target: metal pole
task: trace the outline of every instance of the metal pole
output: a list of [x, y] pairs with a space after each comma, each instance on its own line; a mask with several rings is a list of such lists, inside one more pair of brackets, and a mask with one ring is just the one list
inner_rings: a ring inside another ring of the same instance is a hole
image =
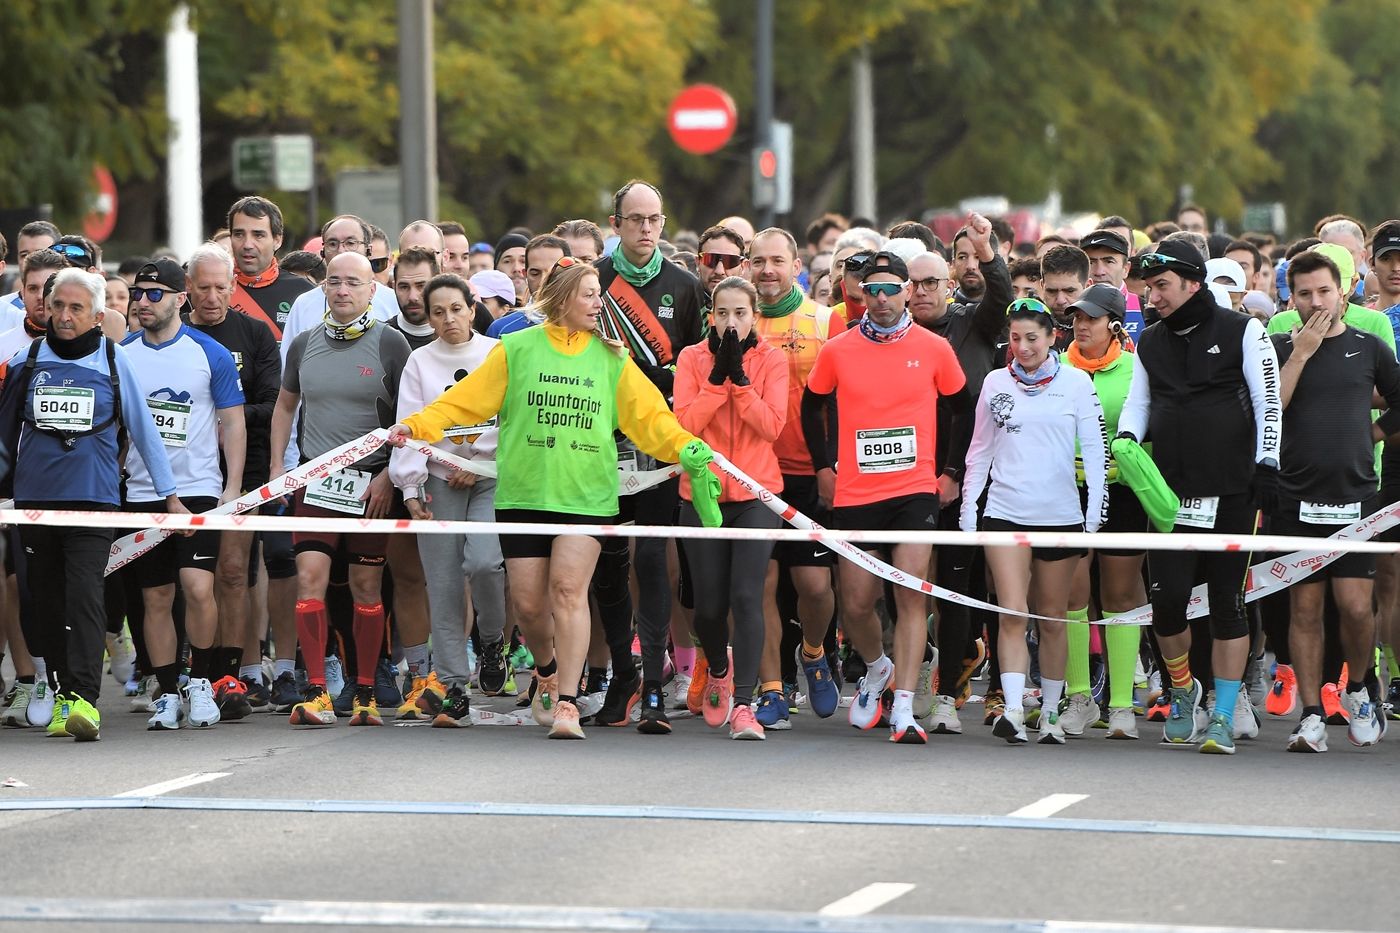
[[187, 258], [204, 239], [202, 209], [201, 144], [197, 36], [189, 27], [189, 8], [182, 4], [172, 14], [166, 38], [166, 101], [170, 130], [167, 160], [167, 190], [168, 244], [179, 258]]
[[[773, 146], [774, 91], [773, 66], [774, 1], [770, 0], [758, 0], [756, 5], [755, 92], [755, 147], [766, 148]], [[774, 225], [774, 211], [771, 201], [768, 205], [759, 209], [755, 226], [760, 230]]]
[[874, 102], [871, 61], [868, 45], [863, 43], [852, 64], [852, 215], [878, 221], [875, 169], [874, 126]]
[[400, 113], [400, 155], [401, 201], [405, 222], [420, 219], [434, 220], [437, 216], [437, 188], [435, 90], [433, 70], [433, 10], [431, 0], [398, 0]]

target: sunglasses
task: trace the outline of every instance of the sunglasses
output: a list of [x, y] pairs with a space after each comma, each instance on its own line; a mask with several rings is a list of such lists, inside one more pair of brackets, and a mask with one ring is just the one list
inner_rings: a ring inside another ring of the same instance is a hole
[[163, 301], [166, 295], [172, 293], [160, 287], [143, 288], [135, 286], [129, 289], [130, 301], [139, 301], [145, 298], [150, 304], [158, 304]]
[[1042, 313], [1053, 317], [1051, 310], [1040, 300], [1028, 297], [1015, 300], [1007, 307], [1007, 315], [1020, 312]]
[[1156, 270], [1183, 271], [1198, 274], [1202, 271], [1200, 267], [1193, 263], [1161, 253], [1152, 252], [1139, 254], [1136, 258], [1136, 264], [1141, 273], [1146, 274]]
[[870, 263], [874, 255], [867, 252], [853, 254], [845, 259], [843, 265], [844, 272], [852, 274], [858, 274], [863, 271]]
[[706, 267], [712, 269], [723, 268], [728, 270], [737, 268], [744, 260], [744, 256], [709, 252], [699, 254], [698, 261]]
[[374, 273], [381, 273], [387, 269], [389, 264], [389, 256], [375, 258], [370, 256], [369, 261], [371, 268]]
[[49, 249], [61, 255], [70, 262], [82, 268], [89, 268], [95, 264], [93, 257], [87, 250], [76, 244], [57, 243], [50, 246]]
[[861, 290], [868, 296], [879, 296], [894, 297], [910, 284], [906, 282], [872, 282], [861, 284]]
[[555, 262], [554, 268], [559, 269], [568, 268], [577, 264], [581, 264], [581, 260], [571, 256], [563, 256]]

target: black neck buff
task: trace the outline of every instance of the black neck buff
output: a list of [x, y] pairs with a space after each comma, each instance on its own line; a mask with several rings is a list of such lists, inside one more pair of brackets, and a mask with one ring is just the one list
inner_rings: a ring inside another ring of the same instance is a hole
[[55, 354], [62, 359], [71, 360], [84, 358], [96, 352], [99, 347], [103, 334], [100, 326], [95, 325], [83, 334], [71, 339], [58, 337], [50, 320], [47, 328], [46, 339]]
[[1204, 322], [1209, 316], [1215, 306], [1208, 289], [1204, 285], [1170, 315], [1161, 318], [1163, 324], [1173, 333], [1181, 333]]

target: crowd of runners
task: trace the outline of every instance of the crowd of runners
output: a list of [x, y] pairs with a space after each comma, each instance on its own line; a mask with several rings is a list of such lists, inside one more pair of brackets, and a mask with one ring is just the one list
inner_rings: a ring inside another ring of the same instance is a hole
[[[972, 214], [947, 244], [918, 221], [887, 228], [827, 213], [796, 233], [730, 216], [698, 233], [672, 229], [657, 186], [634, 180], [617, 190], [604, 226], [582, 219], [473, 244], [460, 223], [414, 220], [394, 238], [355, 215], [335, 216], [304, 249], [291, 249], [277, 204], [245, 196], [192, 256], [134, 256], [109, 265], [93, 242], [37, 220], [17, 233], [15, 291], [0, 297], [2, 495], [18, 509], [204, 513], [270, 486], [261, 514], [296, 517], [677, 527], [677, 538], [535, 533], [322, 533], [290, 520], [286, 531], [185, 529], [113, 570], [114, 528], [26, 521], [6, 529], [1, 643], [16, 672], [0, 713], [3, 725], [83, 741], [100, 737], [99, 695], [109, 674], [153, 731], [205, 728], [270, 710], [298, 727], [378, 726], [391, 716], [456, 729], [473, 723], [472, 704], [521, 708], [553, 738], [584, 738], [584, 726], [664, 735], [684, 716], [743, 740], [833, 714], [906, 745], [963, 733], [969, 719], [1010, 744], [1142, 736], [1223, 755], [1257, 735], [1263, 713], [1296, 720], [1288, 750], [1325, 753], [1330, 725], [1359, 747], [1378, 744], [1400, 707], [1399, 554], [1346, 553], [1255, 600], [1249, 552], [864, 543], [865, 561], [826, 542], [686, 537], [686, 528], [777, 529], [793, 511], [825, 527], [876, 532], [1025, 531], [1331, 536], [1350, 530], [1400, 501], [1400, 290], [1400, 223], [1325, 217], [1306, 239], [1212, 233], [1199, 207], [1140, 229], [1122, 216], [1020, 243], [1007, 223]], [[384, 444], [283, 496], [281, 482], [379, 430]], [[935, 599], [892, 578], [931, 581], [992, 609]], [[1209, 610], [1191, 611], [1198, 584]]]

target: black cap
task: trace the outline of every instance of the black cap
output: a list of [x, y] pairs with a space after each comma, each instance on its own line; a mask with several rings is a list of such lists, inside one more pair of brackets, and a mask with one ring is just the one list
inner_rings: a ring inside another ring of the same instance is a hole
[[143, 265], [137, 272], [132, 285], [151, 283], [159, 284], [176, 292], [183, 292], [187, 286], [185, 272], [180, 264], [169, 258], [159, 258]]
[[883, 273], [898, 276], [901, 280], [908, 281], [909, 275], [907, 265], [904, 259], [892, 252], [883, 250], [875, 253], [861, 271], [861, 281], [863, 282], [876, 274]]
[[1390, 221], [1380, 227], [1377, 231], [1373, 241], [1372, 248], [1373, 256], [1377, 258], [1386, 253], [1400, 250], [1400, 221]]
[[1078, 300], [1068, 306], [1068, 310], [1081, 312], [1092, 318], [1098, 318], [1107, 315], [1122, 321], [1125, 315], [1125, 299], [1119, 289], [1109, 284], [1095, 284], [1084, 291]]
[[494, 250], [494, 255], [498, 261], [502, 258], [507, 250], [515, 248], [525, 248], [530, 240], [520, 234], [510, 233], [502, 237], [497, 243]]
[[1134, 262], [1140, 270], [1143, 278], [1147, 278], [1157, 272], [1165, 270], [1177, 273], [1184, 279], [1205, 282], [1205, 261], [1196, 247], [1186, 240], [1164, 240], [1152, 250], [1140, 253], [1135, 257]]
[[1090, 248], [1106, 248], [1127, 257], [1129, 253], [1129, 247], [1127, 241], [1118, 233], [1111, 230], [1102, 229], [1093, 231], [1081, 238], [1079, 245], [1081, 250], [1086, 251]]

